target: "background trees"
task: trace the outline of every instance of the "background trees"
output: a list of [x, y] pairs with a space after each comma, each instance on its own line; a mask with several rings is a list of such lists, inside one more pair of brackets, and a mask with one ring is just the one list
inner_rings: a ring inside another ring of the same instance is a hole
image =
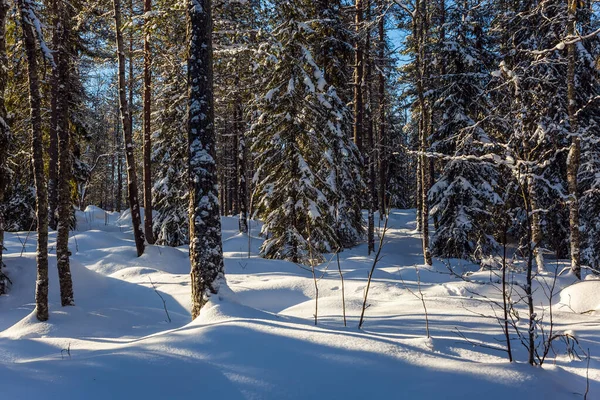
[[[366, 252], [373, 251], [377, 238], [376, 213], [383, 217], [388, 207], [417, 207], [425, 264], [432, 264], [432, 257], [468, 259], [480, 263], [494, 255], [505, 238], [517, 247], [516, 255], [533, 258], [539, 272], [544, 272], [545, 257], [570, 258], [573, 274], [581, 276], [581, 265], [598, 268], [599, 129], [598, 4], [593, 1], [541, 0], [529, 1], [451, 0], [341, 1], [282, 1], [274, 8], [259, 0], [243, 2], [214, 1], [211, 32], [200, 32], [213, 43], [212, 71], [202, 71], [188, 79], [189, 68], [202, 46], [189, 53], [186, 39], [190, 1], [149, 0], [80, 2], [22, 0], [17, 3], [19, 14], [11, 13], [12, 3], [0, 2], [0, 22], [6, 27], [0, 61], [6, 65], [0, 78], [0, 202], [0, 242], [2, 230], [39, 230], [44, 243], [45, 222], [58, 231], [57, 255], [65, 292], [64, 304], [73, 303], [68, 287], [68, 235], [73, 226], [73, 208], [94, 204], [113, 212], [131, 208], [138, 255], [145, 251], [144, 231], [149, 243], [179, 246], [205, 235], [188, 221], [189, 203], [218, 208], [222, 215], [238, 215], [240, 232], [247, 232], [249, 217], [263, 219], [264, 255], [305, 263], [320, 259], [320, 254], [367, 242]], [[190, 160], [187, 133], [192, 91], [198, 96], [211, 86], [215, 103], [197, 116], [215, 115], [213, 123], [197, 128], [213, 130], [207, 143], [211, 158]], [[217, 180], [188, 188], [188, 170], [197, 168]], [[187, 89], [212, 74], [214, 84]], [[146, 206], [144, 230], [138, 189]], [[44, 272], [44, 244], [40, 243], [40, 268]], [[211, 231], [218, 230], [216, 216], [211, 214]], [[201, 200], [210, 191], [208, 204]], [[32, 92], [31, 102], [22, 94]], [[127, 197], [122, 187], [127, 178]]]

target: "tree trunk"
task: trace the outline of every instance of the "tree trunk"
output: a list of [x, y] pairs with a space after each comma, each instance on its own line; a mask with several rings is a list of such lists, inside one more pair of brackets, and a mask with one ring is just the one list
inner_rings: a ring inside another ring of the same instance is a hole
[[[8, 61], [6, 51], [6, 18], [9, 6], [6, 0], [0, 0], [0, 204], [4, 199], [4, 192], [8, 182], [8, 169], [7, 164], [8, 152], [11, 139], [11, 134], [6, 121], [7, 115], [7, 111], [5, 105], [5, 94], [8, 78]], [[1, 208], [0, 210], [0, 296], [6, 292], [6, 279], [2, 270], [4, 266], [3, 260], [4, 240], [4, 216]]]
[[532, 209], [531, 222], [531, 235], [533, 250], [533, 255], [535, 259], [537, 270], [539, 272], [545, 272], [545, 263], [543, 253], [541, 250], [543, 236], [541, 224], [541, 215], [538, 209], [536, 186], [535, 177], [529, 177], [528, 180], [529, 196], [529, 200]]
[[138, 257], [142, 255], [145, 247], [144, 236], [141, 226], [141, 218], [140, 214], [136, 170], [133, 148], [132, 128], [131, 124], [132, 120], [126, 93], [125, 70], [125, 58], [121, 25], [121, 15], [120, 0], [113, 0], [115, 25], [118, 59], [118, 86], [121, 118], [123, 127], [126, 160], [127, 166], [128, 196], [137, 253]]
[[238, 169], [238, 196], [239, 218], [239, 231], [243, 233], [248, 233], [248, 191], [246, 178], [247, 168], [247, 150], [245, 142], [245, 137], [243, 127], [243, 115], [239, 99], [236, 107], [238, 110], [238, 118], [236, 125], [236, 133], [238, 136], [238, 145], [237, 154], [238, 160], [237, 165]]
[[233, 134], [232, 157], [232, 170], [233, 174], [232, 191], [232, 215], [239, 215], [240, 205], [239, 182], [240, 184], [240, 157], [238, 153], [240, 150], [240, 133], [238, 121], [241, 119], [241, 113], [238, 106], [239, 101], [236, 99], [232, 105], [233, 110], [233, 121], [232, 128]]
[[37, 232], [38, 236], [36, 262], [37, 260], [37, 273], [35, 299], [36, 303], [36, 315], [38, 320], [43, 321], [48, 320], [48, 198], [47, 185], [44, 170], [43, 145], [43, 137], [41, 111], [41, 99], [39, 83], [37, 55], [34, 26], [35, 22], [31, 18], [34, 11], [28, 0], [17, 0], [23, 32], [23, 38], [27, 61], [30, 109], [34, 179], [36, 192], [37, 220]]
[[117, 180], [116, 203], [116, 211], [120, 213], [122, 208], [122, 187], [123, 189], [122, 175], [123, 171], [122, 156], [123, 147], [121, 142], [121, 138], [119, 134], [120, 128], [119, 110], [115, 114], [116, 119], [115, 128], [115, 135], [117, 158]]
[[[374, 214], [376, 207], [376, 188], [374, 132], [372, 106], [371, 74], [372, 70], [371, 45], [371, 31], [368, 27], [366, 30], [366, 40], [363, 58], [365, 69], [363, 80], [365, 83], [363, 86], [364, 105], [366, 105], [365, 117], [365, 121], [367, 128], [368, 152], [367, 156], [368, 168], [368, 230], [368, 254], [374, 251], [375, 245], [375, 228]], [[369, 27], [371, 23], [371, 1], [368, 0], [366, 4], [366, 23]]]
[[[57, 187], [58, 163], [58, 135], [57, 131], [58, 117], [58, 110], [57, 99], [59, 99], [59, 85], [58, 68], [52, 68], [51, 91], [51, 106], [49, 136], [49, 145], [48, 154], [49, 158], [48, 181], [49, 224], [50, 228], [56, 230], [57, 226], [58, 191]], [[57, 49], [60, 45], [60, 41], [58, 29], [59, 24], [58, 15], [59, 0], [51, 0], [50, 5], [54, 28], [52, 39], [52, 45], [53, 49]], [[58, 54], [54, 53], [56, 63], [58, 60]]]
[[[143, 171], [144, 177], [144, 227], [146, 240], [151, 244], [154, 244], [152, 213], [152, 184], [151, 161], [151, 69], [152, 57], [150, 45], [150, 36], [148, 22], [146, 21], [144, 41], [144, 88], [143, 111], [143, 134], [144, 138], [143, 145], [143, 149], [144, 167]], [[152, 0], [144, 0], [144, 12], [146, 16], [152, 9]]]
[[56, 250], [61, 300], [62, 306], [74, 305], [73, 285], [70, 269], [70, 253], [68, 249], [68, 242], [72, 209], [70, 182], [72, 178], [72, 161], [71, 157], [69, 123], [69, 100], [70, 96], [69, 89], [70, 64], [71, 16], [67, 10], [71, 6], [65, 6], [62, 2], [56, 8], [57, 16], [55, 28], [56, 42], [55, 55], [56, 67], [53, 76], [57, 81], [54, 86], [56, 86], [56, 131], [58, 139], [58, 165], [57, 194], [58, 201], [57, 238]]
[[362, 28], [363, 10], [362, 0], [355, 0], [355, 25], [356, 32], [355, 49], [354, 94], [354, 125], [353, 129], [354, 141], [361, 155], [362, 155], [363, 117], [363, 96], [362, 92], [363, 78], [363, 59], [362, 42], [360, 39], [360, 33]]
[[428, 148], [427, 139], [429, 135], [428, 131], [430, 120], [429, 110], [425, 98], [425, 93], [424, 80], [427, 76], [426, 43], [427, 22], [426, 24], [427, 13], [426, 2], [423, 0], [417, 0], [416, 5], [415, 21], [413, 21], [413, 30], [417, 33], [415, 36], [417, 45], [415, 62], [417, 75], [417, 92], [419, 107], [421, 113], [418, 124], [419, 128], [420, 152], [420, 183], [422, 244], [425, 264], [432, 265], [431, 254], [429, 248], [429, 218], [428, 195], [430, 173], [429, 172], [429, 161], [425, 153]]
[[385, 67], [385, 14], [381, 14], [378, 22], [379, 44], [379, 102], [379, 135], [378, 146], [379, 174], [379, 181], [380, 221], [383, 213], [387, 211], [388, 204], [387, 199], [387, 142], [385, 126], [386, 122], [385, 85], [385, 74], [384, 76]]
[[211, 295], [218, 292], [220, 283], [224, 280], [224, 268], [222, 247], [216, 164], [213, 87], [212, 48], [212, 33], [211, 0], [188, 0], [189, 30], [190, 34], [188, 64], [188, 138], [189, 152], [188, 163], [190, 206], [189, 210], [191, 279], [192, 283], [192, 319], [196, 318]]
[[[581, 280], [580, 249], [579, 205], [578, 186], [578, 174], [580, 162], [580, 155], [581, 149], [580, 138], [578, 135], [577, 106], [575, 80], [575, 72], [577, 53], [576, 43], [568, 45], [567, 93], [569, 121], [571, 135], [571, 144], [567, 160], [567, 178], [570, 197], [569, 206], [570, 243], [571, 259], [571, 269], [574, 275]], [[575, 35], [576, 25], [577, 0], [569, 0], [567, 35], [571, 38]]]

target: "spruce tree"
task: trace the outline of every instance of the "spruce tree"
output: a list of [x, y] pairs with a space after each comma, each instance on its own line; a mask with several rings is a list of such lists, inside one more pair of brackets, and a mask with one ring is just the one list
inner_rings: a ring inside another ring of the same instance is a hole
[[440, 69], [433, 82], [435, 103], [433, 111], [437, 122], [431, 147], [434, 152], [444, 155], [440, 161], [444, 165], [440, 175], [430, 191], [429, 198], [432, 204], [431, 214], [439, 222], [432, 239], [432, 252], [434, 256], [473, 259], [480, 259], [485, 255], [492, 254], [496, 246], [490, 223], [496, 207], [502, 202], [498, 193], [499, 171], [493, 164], [478, 159], [491, 150], [491, 140], [478, 121], [492, 113], [486, 90], [489, 79], [488, 67], [491, 61], [486, 44], [482, 41], [486, 34], [483, 24], [487, 10], [479, 0], [453, 3], [440, 2], [445, 9], [438, 13], [444, 17], [437, 42], [432, 46], [434, 62]]
[[359, 209], [351, 201], [361, 187], [356, 147], [346, 139], [350, 120], [347, 108], [338, 97], [335, 89], [326, 82], [322, 67], [316, 64], [314, 53], [316, 44], [323, 40], [319, 18], [313, 20], [310, 7], [298, 7], [299, 4], [285, 1], [280, 7], [275, 18], [277, 27], [272, 33], [270, 52], [264, 71], [269, 71], [264, 94], [255, 101], [258, 117], [251, 130], [256, 136], [252, 150], [256, 155], [255, 202], [258, 213], [264, 220], [263, 233], [266, 237], [261, 251], [267, 258], [283, 258], [299, 263], [309, 263], [321, 258], [319, 253], [354, 244], [363, 232]]

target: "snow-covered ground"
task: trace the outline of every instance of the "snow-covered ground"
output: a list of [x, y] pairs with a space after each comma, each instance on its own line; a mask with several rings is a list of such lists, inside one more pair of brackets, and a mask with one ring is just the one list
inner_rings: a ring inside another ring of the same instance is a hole
[[[315, 292], [312, 271], [287, 262], [261, 259], [257, 255], [261, 242], [258, 223], [252, 222], [251, 238], [237, 233], [237, 219], [222, 218], [227, 285], [206, 307], [199, 318], [191, 323], [188, 249], [148, 246], [145, 254], [137, 259], [128, 215], [108, 214], [94, 207], [78, 214], [78, 228], [70, 240], [76, 307], [60, 308], [54, 253], [55, 232], [50, 235], [50, 321], [38, 323], [33, 315], [35, 276], [35, 235], [23, 232], [7, 234], [5, 262], [13, 284], [10, 294], [0, 298], [0, 399], [175, 399], [196, 397], [210, 399], [581, 399], [589, 381], [588, 399], [600, 398], [600, 341], [599, 337], [600, 281], [587, 281], [568, 287], [574, 279], [568, 276], [558, 278], [552, 304], [556, 332], [573, 331], [580, 344], [575, 348], [582, 360], [565, 355], [565, 345], [558, 341], [542, 369], [526, 365], [526, 351], [514, 334], [512, 343], [518, 363], [507, 363], [501, 329], [486, 298], [501, 300], [494, 275], [453, 259], [450, 263], [456, 272], [473, 271], [467, 282], [449, 274], [446, 263], [436, 260], [432, 268], [421, 267], [420, 237], [414, 231], [414, 210], [392, 211], [382, 259], [374, 273], [363, 330], [356, 329], [372, 255], [367, 257], [365, 244], [339, 254], [344, 276], [347, 320], [345, 327], [342, 316], [342, 287], [335, 259], [318, 267], [318, 325], [314, 326]], [[552, 276], [551, 272], [536, 285], [536, 303], [548, 304], [544, 291]], [[426, 339], [423, 306], [418, 295], [420, 285], [428, 312], [431, 339]], [[523, 279], [521, 275], [510, 275], [513, 280]], [[589, 363], [583, 354], [591, 352]]]

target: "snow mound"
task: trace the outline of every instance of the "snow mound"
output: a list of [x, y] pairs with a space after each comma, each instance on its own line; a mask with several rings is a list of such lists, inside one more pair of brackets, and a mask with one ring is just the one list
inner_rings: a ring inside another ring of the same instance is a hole
[[588, 313], [596, 314], [600, 309], [600, 280], [586, 280], [569, 286], [560, 292], [560, 301], [558, 305], [559, 309], [563, 311], [572, 311], [579, 314]]

